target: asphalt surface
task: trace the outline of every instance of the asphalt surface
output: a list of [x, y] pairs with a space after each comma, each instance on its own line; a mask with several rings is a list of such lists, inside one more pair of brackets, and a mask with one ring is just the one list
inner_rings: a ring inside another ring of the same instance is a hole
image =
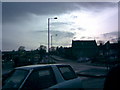
[[90, 89], [93, 90], [91, 89], [103, 90], [104, 85], [105, 77], [108, 71], [106, 67], [100, 66], [96, 66], [88, 62], [89, 63], [84, 62], [86, 63], [79, 63], [73, 60], [70, 60], [66, 59], [56, 56], [52, 56], [52, 58], [56, 60], [56, 63], [64, 64], [68, 64], [72, 66], [75, 71], [79, 76], [82, 81], [83, 87], [85, 90], [88, 89], [86, 90]]

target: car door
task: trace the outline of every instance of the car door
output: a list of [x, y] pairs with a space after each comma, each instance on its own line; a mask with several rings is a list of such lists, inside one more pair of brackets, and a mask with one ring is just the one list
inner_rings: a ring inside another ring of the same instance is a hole
[[64, 79], [64, 81], [50, 88], [82, 88], [82, 84], [80, 78], [79, 79], [73, 70], [69, 65], [60, 65], [62, 66], [57, 66]]
[[38, 89], [43, 89], [47, 88], [56, 84], [56, 80], [52, 69], [51, 67], [46, 67], [48, 68], [44, 68], [38, 69], [33, 71], [29, 77], [26, 82], [23, 86], [23, 89], [27, 89], [31, 90]]

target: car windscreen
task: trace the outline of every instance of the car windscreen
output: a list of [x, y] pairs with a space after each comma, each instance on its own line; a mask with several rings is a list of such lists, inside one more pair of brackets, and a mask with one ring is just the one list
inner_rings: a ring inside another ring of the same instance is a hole
[[5, 88], [9, 88], [7, 89], [12, 88], [19, 88], [19, 87], [25, 78], [28, 74], [29, 71], [20, 69], [21, 70], [15, 70], [11, 76], [7, 79], [4, 86], [3, 85], [3, 89]]

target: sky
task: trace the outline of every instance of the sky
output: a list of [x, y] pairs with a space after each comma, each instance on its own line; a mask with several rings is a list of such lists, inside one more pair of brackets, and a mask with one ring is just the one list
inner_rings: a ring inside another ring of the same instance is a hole
[[2, 50], [2, 3], [0, 3], [0, 50]]
[[[72, 40], [96, 40], [97, 42], [101, 41], [105, 42], [109, 40], [112, 44], [112, 42], [116, 42], [118, 38], [118, 3], [116, 2], [3, 2], [2, 5], [2, 50], [16, 50], [21, 46], [25, 46], [26, 50], [37, 49], [40, 45], [44, 45], [47, 46], [47, 38], [48, 22], [48, 18], [51, 18], [50, 20], [50, 34], [53, 38], [52, 39], [53, 41], [52, 45], [55, 46], [60, 46], [67, 47], [71, 46]], [[52, 19], [52, 18], [57, 17], [59, 19]]]

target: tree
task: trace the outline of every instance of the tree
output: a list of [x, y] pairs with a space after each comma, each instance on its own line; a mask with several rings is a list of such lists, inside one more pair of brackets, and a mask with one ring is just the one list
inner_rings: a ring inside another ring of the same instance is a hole
[[40, 60], [44, 59], [42, 58], [45, 57], [46, 53], [46, 46], [42, 45], [41, 44], [39, 48]]
[[46, 52], [46, 46], [42, 45], [40, 45], [39, 50], [45, 50]]
[[25, 46], [20, 46], [18, 49], [18, 51], [25, 51]]
[[100, 40], [96, 42], [100, 45], [103, 45], [104, 43], [104, 41]]

